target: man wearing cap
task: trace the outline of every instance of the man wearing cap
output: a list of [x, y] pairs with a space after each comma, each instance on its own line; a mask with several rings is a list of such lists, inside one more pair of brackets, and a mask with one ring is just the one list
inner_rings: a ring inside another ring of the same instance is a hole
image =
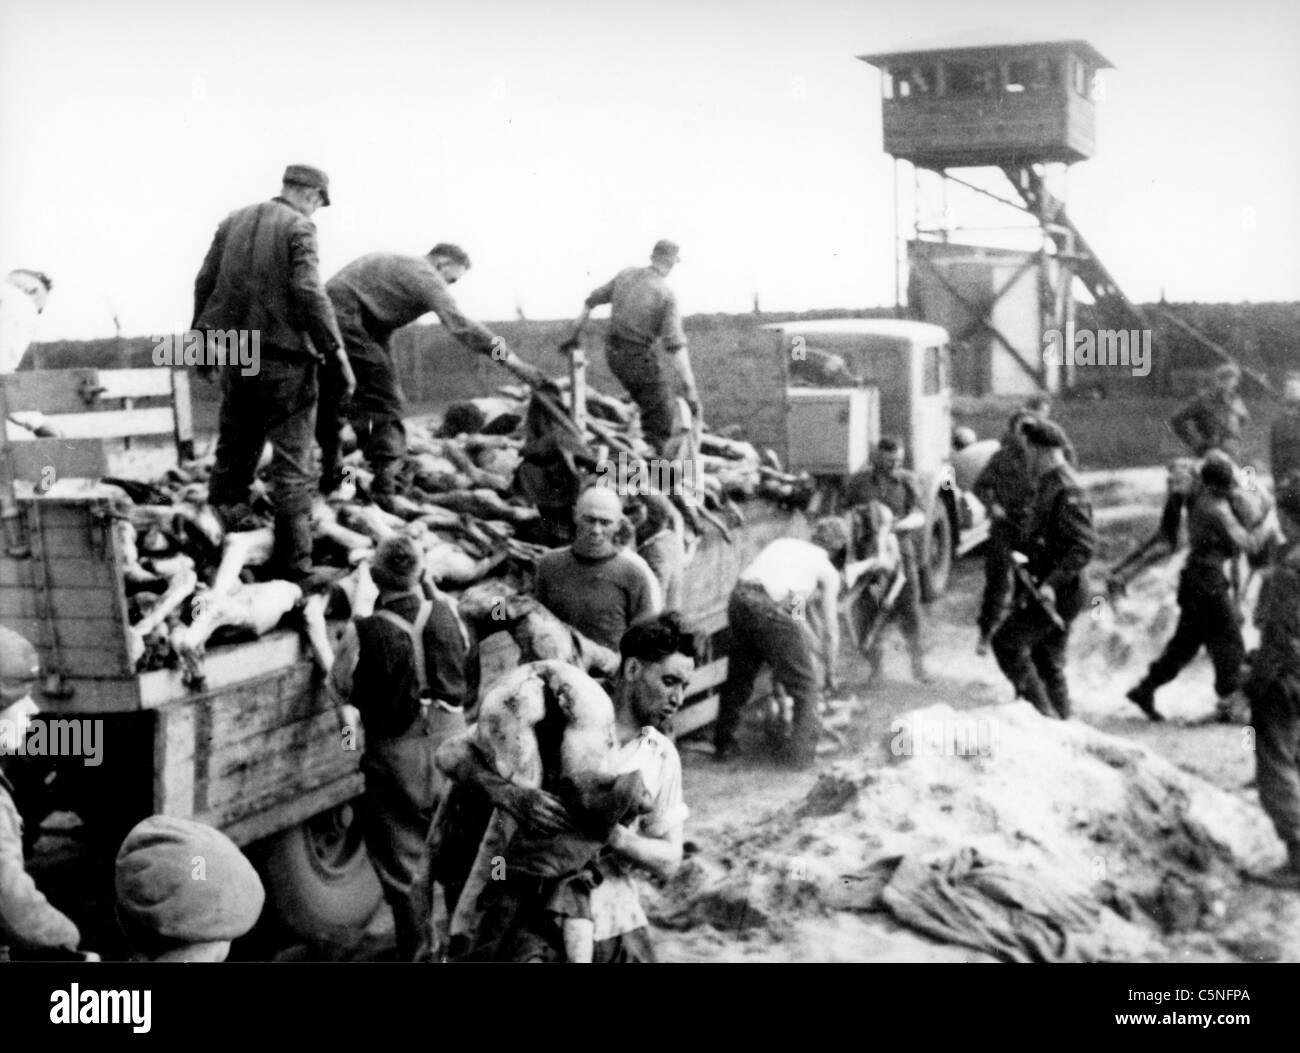
[[[910, 653], [913, 678], [918, 682], [928, 681], [921, 624], [920, 562], [916, 538], [926, 521], [925, 504], [919, 480], [913, 472], [903, 467], [905, 448], [899, 440], [887, 436], [879, 441], [873, 453], [871, 467], [850, 478], [846, 491], [846, 504], [863, 516], [871, 502], [878, 501], [890, 510], [894, 518], [893, 530], [899, 542], [906, 578], [891, 615], [902, 631]], [[879, 680], [882, 669], [882, 634], [878, 634], [868, 654], [871, 681]]]
[[256, 924], [265, 901], [265, 890], [253, 865], [227, 836], [206, 824], [174, 816], [158, 815], [139, 822], [125, 837], [115, 860], [116, 916], [135, 959], [158, 962], [221, 962], [227, 958], [232, 941], [247, 934]]
[[1240, 461], [1242, 450], [1242, 429], [1250, 415], [1237, 392], [1240, 379], [1240, 369], [1235, 363], [1227, 362], [1215, 368], [1213, 385], [1181, 408], [1169, 421], [1169, 426], [1183, 443], [1198, 457], [1203, 457], [1209, 449], [1221, 449], [1236, 461]]
[[1083, 574], [1097, 547], [1091, 507], [1064, 455], [1065, 435], [1054, 423], [1033, 418], [1022, 424], [1030, 472], [1036, 487], [1026, 538], [1027, 574], [1033, 585], [1018, 579], [1013, 610], [992, 639], [993, 650], [1000, 667], [1021, 696], [1045, 716], [1069, 719], [1071, 708], [1065, 665], [1070, 624], [1086, 603]]
[[555, 615], [600, 645], [614, 650], [630, 624], [657, 612], [663, 595], [645, 561], [622, 549], [615, 538], [624, 518], [622, 500], [612, 488], [596, 485], [582, 492], [574, 509], [575, 536], [572, 545], [545, 553], [539, 560], [535, 580], [535, 597]]
[[432, 909], [415, 879], [426, 867], [427, 835], [443, 785], [432, 756], [444, 738], [463, 730], [468, 640], [450, 600], [421, 583], [422, 555], [412, 540], [399, 534], [379, 544], [370, 572], [380, 591], [373, 614], [349, 625], [330, 675], [334, 697], [345, 703], [345, 723], [355, 737], [357, 715], [365, 729], [365, 751], [361, 765], [366, 778], [364, 827], [368, 851], [394, 916], [398, 961], [414, 961]]
[[643, 433], [647, 441], [660, 453], [664, 453], [675, 433], [675, 394], [656, 345], [660, 344], [669, 357], [698, 429], [701, 419], [701, 406], [687, 349], [687, 344], [674, 292], [665, 281], [680, 257], [678, 247], [672, 241], [660, 240], [653, 248], [649, 267], [628, 267], [589, 295], [569, 339], [560, 347], [565, 353], [577, 347], [592, 309], [603, 304], [611, 304], [610, 328], [606, 346], [608, 366], [640, 408]]
[[425, 257], [383, 252], [368, 253], [345, 266], [326, 285], [356, 380], [356, 389], [345, 405], [334, 383], [324, 384], [316, 433], [322, 452], [321, 492], [331, 493], [340, 482], [337, 469], [340, 415], [350, 421], [374, 474], [372, 495], [382, 507], [392, 501], [394, 481], [406, 449], [402, 418], [405, 406], [391, 347], [392, 333], [432, 311], [454, 337], [474, 353], [489, 357], [535, 385], [543, 379], [541, 372], [521, 361], [498, 335], [463, 315], [449, 290], [472, 266], [468, 254], [456, 244], [438, 243]]
[[330, 203], [326, 173], [306, 165], [289, 165], [279, 197], [235, 211], [222, 221], [196, 279], [193, 330], [260, 332], [258, 372], [245, 376], [243, 370], [223, 370], [216, 458], [210, 481], [210, 499], [228, 529], [239, 528], [247, 518], [250, 489], [266, 440], [272, 442], [271, 478], [275, 511], [276, 574], [298, 582], [312, 572], [310, 512], [314, 479], [313, 451], [319, 372], [338, 374], [340, 386], [349, 393], [355, 384], [332, 308], [319, 276], [316, 233], [311, 217], [317, 208]]
[[77, 947], [81, 937], [75, 924], [48, 901], [25, 870], [23, 847], [23, 823], [14, 799], [14, 788], [4, 772], [3, 757], [21, 753], [32, 717], [38, 712], [30, 691], [40, 675], [36, 649], [21, 635], [0, 625], [0, 961], [7, 959], [9, 946], [20, 956], [25, 952], [71, 951]]
[[1245, 653], [1240, 614], [1227, 569], [1241, 554], [1256, 555], [1278, 534], [1277, 518], [1272, 508], [1249, 528], [1241, 519], [1242, 509], [1234, 500], [1235, 467], [1229, 456], [1220, 450], [1210, 450], [1199, 470], [1199, 485], [1193, 487], [1185, 505], [1190, 549], [1180, 579], [1177, 598], [1180, 610], [1179, 623], [1161, 655], [1150, 666], [1144, 678], [1125, 695], [1153, 721], [1164, 719], [1155, 706], [1155, 690], [1173, 680], [1204, 646], [1209, 653], [1215, 670], [1216, 712], [1220, 720], [1231, 721], [1242, 684]]
[[1288, 371], [1284, 383], [1284, 408], [1273, 421], [1270, 432], [1270, 466], [1275, 489], [1280, 491], [1289, 481], [1300, 480], [1300, 371]]
[[1291, 483], [1277, 491], [1277, 514], [1285, 541], [1276, 554], [1261, 590], [1254, 618], [1260, 632], [1260, 646], [1252, 657], [1250, 676], [1243, 688], [1250, 701], [1251, 723], [1255, 730], [1256, 781], [1261, 805], [1287, 849], [1287, 863], [1262, 878], [1268, 884], [1300, 891], [1300, 485]]
[[736, 732], [760, 670], [769, 665], [773, 678], [793, 700], [793, 727], [781, 759], [798, 768], [814, 764], [821, 727], [822, 685], [833, 680], [839, 645], [838, 601], [841, 575], [836, 565], [847, 557], [848, 533], [837, 520], [820, 521], [811, 542], [793, 538], [779, 538], [769, 543], [741, 573], [728, 602], [729, 647], [727, 680], [721, 692], [714, 732], [715, 759], [728, 760], [737, 752]]

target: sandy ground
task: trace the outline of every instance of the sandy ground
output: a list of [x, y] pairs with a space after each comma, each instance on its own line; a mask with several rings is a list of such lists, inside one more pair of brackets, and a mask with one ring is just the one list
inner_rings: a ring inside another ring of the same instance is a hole
[[[1178, 563], [1146, 572], [1114, 608], [1104, 599], [1100, 572], [1153, 526], [1164, 485], [1164, 471], [1153, 468], [1090, 478], [1102, 542], [1092, 604], [1073, 626], [1070, 672], [1077, 720], [1093, 729], [1146, 748], [1208, 786], [1210, 812], [1223, 813], [1224, 827], [1250, 827], [1250, 844], [1237, 849], [1242, 869], [1262, 869], [1281, 861], [1281, 848], [1258, 808], [1249, 728], [1198, 722], [1213, 711], [1214, 695], [1209, 661], [1203, 656], [1157, 696], [1166, 723], [1154, 724], [1123, 697], [1171, 633], [1178, 613], [1173, 601]], [[763, 869], [763, 831], [771, 831], [770, 844], [805, 845], [808, 852], [836, 857], [841, 846], [815, 823], [789, 818], [829, 767], [871, 772], [888, 766], [888, 744], [910, 712], [939, 704], [959, 713], [1010, 703], [1014, 694], [991, 657], [976, 656], [974, 618], [983, 575], [978, 558], [959, 562], [948, 595], [927, 609], [931, 684], [911, 683], [906, 654], [895, 632], [886, 647], [886, 682], [868, 693], [863, 664], [853, 656], [843, 656], [840, 697], [832, 702], [848, 742], [808, 773], [791, 773], [764, 759], [756, 720], [749, 721], [749, 751], [735, 762], [713, 762], [706, 737], [682, 743], [686, 798], [692, 810], [687, 832], [708, 867]], [[884, 914], [826, 910], [793, 910], [767, 924], [701, 924], [660, 933], [665, 957], [675, 960], [989, 960], [978, 952], [936, 942], [901, 928]], [[1173, 939], [1148, 923], [1158, 942], [1142, 951], [1116, 951], [1114, 956], [1155, 960], [1300, 960], [1300, 896], [1273, 891], [1227, 872], [1202, 923]], [[676, 911], [692, 894], [670, 887], [659, 912]], [[1031, 783], [1008, 790], [1032, 796], [1041, 788]], [[869, 839], [868, 824], [859, 824], [852, 836]]]

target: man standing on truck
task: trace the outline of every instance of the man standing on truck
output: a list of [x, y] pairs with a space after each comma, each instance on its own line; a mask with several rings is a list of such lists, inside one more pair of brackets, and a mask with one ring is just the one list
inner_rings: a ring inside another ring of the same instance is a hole
[[250, 488], [266, 440], [274, 449], [270, 469], [275, 511], [275, 572], [279, 577], [299, 583], [312, 572], [310, 510], [313, 479], [312, 448], [318, 393], [318, 370], [337, 374], [339, 386], [350, 393], [355, 382], [333, 312], [318, 272], [316, 229], [310, 217], [318, 207], [330, 205], [328, 177], [319, 168], [291, 164], [285, 171], [280, 196], [236, 211], [222, 221], [196, 279], [193, 330], [237, 332], [241, 341], [258, 332], [260, 361], [248, 376], [240, 369], [222, 369], [216, 462], [210, 479], [210, 499], [227, 529], [240, 529], [248, 521]]
[[1096, 548], [1091, 507], [1064, 455], [1065, 435], [1057, 425], [1033, 418], [1022, 425], [1031, 476], [1036, 480], [1035, 497], [1025, 538], [1028, 560], [1023, 569], [1016, 571], [1015, 608], [993, 638], [993, 649], [1000, 667], [1017, 691], [1044, 715], [1068, 719], [1071, 709], [1065, 666], [1070, 624], [1079, 613], [1085, 601], [1083, 573]]
[[347, 702], [343, 712], [345, 725], [355, 735], [358, 716], [365, 728], [365, 751], [362, 762], [366, 782], [364, 827], [368, 851], [394, 916], [398, 961], [414, 961], [428, 923], [430, 904], [416, 880], [427, 868], [427, 834], [443, 787], [432, 756], [444, 739], [463, 730], [468, 644], [455, 611], [446, 599], [421, 587], [422, 554], [411, 539], [399, 534], [379, 544], [370, 572], [380, 591], [374, 614], [354, 622], [337, 655], [330, 677], [336, 697]]
[[[866, 514], [866, 507], [874, 500], [889, 508], [894, 517], [893, 530], [899, 541], [907, 579], [892, 611], [906, 639], [911, 659], [913, 678], [922, 683], [929, 679], [925, 665], [920, 613], [920, 562], [915, 533], [924, 528], [926, 517], [925, 503], [919, 481], [913, 472], [903, 467], [905, 452], [902, 442], [887, 436], [877, 443], [870, 468], [853, 476], [846, 487], [846, 504], [860, 514]], [[882, 634], [878, 634], [869, 651], [870, 682], [877, 682], [882, 672]]]
[[588, 296], [570, 338], [559, 349], [566, 354], [577, 348], [584, 328], [594, 307], [611, 304], [610, 327], [606, 345], [608, 366], [640, 408], [644, 437], [661, 454], [665, 454], [676, 431], [676, 397], [656, 344], [660, 344], [669, 357], [689, 408], [697, 435], [702, 422], [701, 405], [674, 292], [665, 281], [680, 257], [677, 244], [663, 239], [654, 245], [648, 268], [626, 268]]
[[991, 523], [985, 550], [985, 584], [977, 622], [979, 633], [977, 653], [986, 655], [992, 633], [1005, 618], [1014, 585], [1012, 554], [1024, 544], [1034, 493], [1034, 481], [1030, 476], [1026, 444], [1020, 428], [1032, 415], [1027, 409], [1018, 411], [1011, 416], [1001, 444], [975, 482], [973, 493], [987, 508]]
[[[25, 870], [23, 847], [23, 823], [13, 795], [15, 791], [0, 763], [0, 961], [6, 961], [10, 952], [23, 957], [66, 954], [76, 949], [81, 937], [75, 924], [48, 901]], [[30, 694], [39, 677], [39, 661], [35, 648], [21, 635], [0, 625], [0, 762], [8, 754], [21, 752], [31, 720], [38, 710]]]
[[841, 576], [833, 560], [842, 561], [847, 555], [847, 535], [843, 528], [830, 529], [830, 523], [819, 523], [812, 542], [781, 537], [768, 544], [740, 575], [728, 604], [729, 647], [727, 680], [722, 689], [714, 731], [715, 759], [730, 760], [737, 751], [736, 732], [758, 675], [764, 666], [770, 666], [773, 678], [793, 700], [793, 727], [781, 759], [801, 769], [814, 764], [821, 727], [822, 687], [833, 680], [839, 648], [839, 604]]
[[1182, 407], [1169, 421], [1169, 426], [1182, 442], [1198, 457], [1203, 457], [1211, 449], [1219, 448], [1240, 464], [1242, 453], [1242, 429], [1250, 415], [1238, 393], [1240, 369], [1235, 363], [1225, 362], [1214, 370], [1212, 386]]
[[580, 495], [574, 510], [575, 537], [572, 545], [545, 553], [538, 562], [535, 583], [535, 598], [557, 616], [595, 642], [614, 651], [630, 624], [658, 612], [662, 593], [645, 561], [620, 547], [615, 537], [624, 519], [622, 500], [612, 488], [595, 484]]
[[322, 454], [321, 492], [330, 493], [338, 487], [339, 422], [345, 417], [353, 428], [374, 475], [371, 494], [379, 506], [391, 511], [395, 479], [405, 454], [404, 401], [391, 346], [392, 333], [430, 312], [435, 313], [451, 335], [471, 351], [491, 358], [534, 385], [544, 380], [540, 371], [517, 358], [499, 335], [463, 315], [449, 290], [472, 267], [469, 255], [457, 245], [439, 242], [424, 257], [374, 251], [351, 262], [330, 279], [326, 287], [356, 380], [356, 389], [347, 401], [333, 381], [323, 385], [316, 431]]

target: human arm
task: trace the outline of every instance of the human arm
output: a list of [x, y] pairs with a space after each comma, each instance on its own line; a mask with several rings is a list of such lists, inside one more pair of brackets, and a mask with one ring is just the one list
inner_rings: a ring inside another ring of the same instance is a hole
[[297, 315], [302, 320], [310, 340], [329, 368], [336, 372], [341, 380], [344, 398], [355, 392], [356, 380], [348, 358], [332, 304], [324, 288], [319, 272], [318, 251], [314, 224], [304, 218], [294, 228], [290, 236], [290, 288]]
[[584, 329], [594, 308], [612, 302], [614, 281], [612, 280], [592, 291], [585, 301], [569, 338], [561, 344], [559, 350], [563, 353], [571, 352], [578, 346]]
[[75, 924], [49, 902], [26, 871], [23, 858], [21, 823], [17, 809], [6, 791], [0, 788], [0, 942], [35, 948], [76, 948], [80, 941], [80, 934]]
[[1206, 442], [1202, 421], [1203, 413], [1200, 399], [1195, 399], [1184, 406], [1169, 419], [1168, 424], [1173, 433], [1188, 447], [1194, 451], [1199, 451]]
[[483, 792], [494, 806], [509, 814], [525, 827], [543, 834], [557, 834], [573, 829], [568, 815], [557, 798], [543, 790], [519, 786], [499, 774], [484, 752], [472, 729], [442, 742], [435, 754], [435, 763], [439, 771], [452, 781], [469, 783]]
[[628, 861], [641, 866], [664, 879], [670, 878], [683, 859], [684, 823], [679, 823], [669, 829], [661, 836], [651, 836], [635, 832], [621, 825], [616, 825], [608, 844], [615, 853]]
[[198, 328], [198, 321], [215, 287], [220, 268], [220, 263], [223, 255], [229, 222], [228, 218], [220, 223], [198, 273], [195, 283], [194, 310], [190, 326], [191, 330]]
[[1054, 515], [1062, 541], [1062, 551], [1055, 565], [1041, 584], [1047, 599], [1053, 599], [1057, 588], [1079, 576], [1095, 554], [1097, 542], [1090, 504], [1082, 492], [1074, 489], [1065, 489], [1058, 494], [1055, 502]]
[[902, 482], [907, 495], [906, 512], [894, 522], [893, 529], [895, 534], [906, 534], [920, 529], [925, 526], [926, 518], [925, 503], [921, 494], [919, 482], [911, 472], [905, 472], [902, 476]]
[[1213, 507], [1213, 515], [1226, 534], [1241, 551], [1248, 555], [1255, 555], [1276, 535], [1280, 533], [1275, 510], [1271, 507], [1256, 525], [1250, 528], [1245, 527], [1237, 517], [1228, 501], [1215, 501]]

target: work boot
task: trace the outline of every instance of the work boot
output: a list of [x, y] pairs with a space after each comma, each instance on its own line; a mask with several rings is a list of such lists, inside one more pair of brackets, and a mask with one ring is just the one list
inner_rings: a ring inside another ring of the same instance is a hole
[[1163, 715], [1156, 709], [1154, 697], [1155, 689], [1144, 680], [1126, 693], [1126, 698], [1138, 706], [1152, 722], [1160, 722], [1164, 720]]

